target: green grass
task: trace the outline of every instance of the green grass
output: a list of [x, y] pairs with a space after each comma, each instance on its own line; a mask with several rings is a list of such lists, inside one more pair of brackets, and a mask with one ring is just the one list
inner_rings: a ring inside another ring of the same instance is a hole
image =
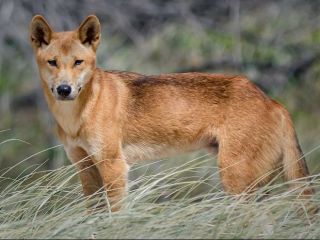
[[[202, 163], [213, 160], [204, 155], [174, 167], [164, 168], [165, 161], [149, 163], [142, 166], [137, 165], [132, 167], [131, 173], [140, 172], [139, 176], [130, 181], [130, 193], [123, 203], [125, 208], [115, 214], [102, 210], [90, 213], [86, 210], [86, 202], [81, 192], [81, 186], [76, 177], [74, 166], [68, 166], [52, 171], [41, 172], [37, 170], [40, 166], [36, 167], [32, 173], [16, 179], [9, 179], [5, 176], [16, 170], [17, 166], [2, 171], [0, 181], [10, 182], [0, 193], [0, 238], [202, 238], [316, 238], [320, 236], [319, 215], [309, 214], [303, 201], [298, 199], [285, 183], [280, 182], [264, 188], [248, 198], [244, 195], [236, 196], [227, 195], [222, 191], [220, 183], [212, 180], [218, 176], [217, 168], [205, 166]], [[319, 205], [319, 193], [313, 198], [314, 204]], [[320, 183], [315, 176], [313, 181], [316, 188], [320, 187]], [[260, 200], [266, 190], [271, 190], [272, 193]]]

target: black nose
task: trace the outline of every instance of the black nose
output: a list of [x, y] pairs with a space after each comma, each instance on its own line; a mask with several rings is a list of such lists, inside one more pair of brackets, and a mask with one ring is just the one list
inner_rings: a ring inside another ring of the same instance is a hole
[[65, 97], [69, 96], [71, 92], [71, 90], [72, 90], [70, 86], [65, 84], [61, 84], [63, 85], [59, 85], [57, 88], [57, 92], [60, 96]]

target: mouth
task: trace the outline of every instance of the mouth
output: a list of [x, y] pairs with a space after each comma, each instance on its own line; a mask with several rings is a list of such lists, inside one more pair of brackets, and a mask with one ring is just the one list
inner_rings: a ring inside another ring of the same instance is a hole
[[75, 97], [67, 96], [69, 97], [58, 96], [57, 99], [59, 101], [72, 101], [76, 98]]

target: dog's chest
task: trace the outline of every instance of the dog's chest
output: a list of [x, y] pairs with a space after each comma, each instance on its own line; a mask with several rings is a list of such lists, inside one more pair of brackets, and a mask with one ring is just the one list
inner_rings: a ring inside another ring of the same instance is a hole
[[80, 128], [81, 123], [81, 119], [75, 113], [77, 109], [76, 108], [75, 104], [71, 102], [66, 102], [62, 103], [57, 103], [53, 108], [54, 117], [59, 125], [64, 131], [66, 133], [69, 135], [74, 136], [77, 134]]

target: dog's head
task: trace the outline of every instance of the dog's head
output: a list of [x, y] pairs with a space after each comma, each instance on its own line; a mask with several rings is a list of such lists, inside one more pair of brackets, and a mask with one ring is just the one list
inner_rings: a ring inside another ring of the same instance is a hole
[[77, 30], [66, 32], [54, 32], [46, 20], [42, 16], [38, 15], [32, 19], [30, 29], [30, 38], [35, 54], [38, 65], [41, 78], [44, 82], [44, 84], [55, 97], [58, 100], [74, 100], [85, 86], [92, 76], [96, 62], [96, 51], [99, 44], [101, 33], [99, 19], [95, 16], [91, 15], [86, 18]]

